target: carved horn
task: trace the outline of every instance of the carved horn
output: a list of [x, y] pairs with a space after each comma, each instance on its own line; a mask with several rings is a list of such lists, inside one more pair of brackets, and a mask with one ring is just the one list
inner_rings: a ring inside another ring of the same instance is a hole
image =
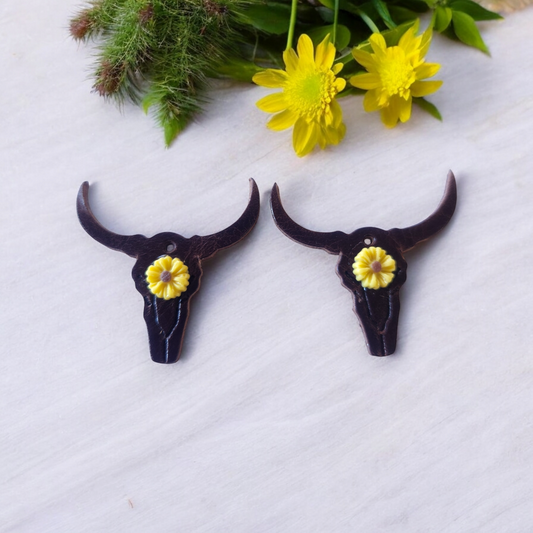
[[396, 228], [389, 230], [389, 233], [398, 244], [403, 252], [410, 250], [419, 243], [428, 239], [447, 225], [451, 218], [455, 210], [457, 197], [456, 182], [453, 172], [449, 171], [443, 197], [439, 205], [433, 214], [421, 222], [413, 226], [401, 229]]
[[259, 217], [260, 205], [260, 200], [259, 191], [256, 182], [250, 177], [250, 195], [248, 205], [243, 213], [237, 221], [222, 231], [207, 236], [199, 237], [192, 237], [201, 240], [201, 251], [199, 255], [202, 259], [206, 259], [212, 256], [220, 250], [231, 246], [243, 239], [254, 227]]
[[312, 231], [302, 227], [291, 219], [284, 209], [281, 202], [278, 185], [275, 183], [272, 190], [271, 197], [271, 209], [274, 220], [279, 229], [289, 238], [303, 245], [315, 248], [323, 249], [329, 253], [338, 255], [341, 251], [342, 243], [347, 236], [344, 232], [338, 231], [328, 233]]
[[80, 223], [87, 233], [97, 241], [111, 249], [120, 251], [132, 257], [137, 258], [143, 244], [147, 238], [141, 235], [125, 236], [114, 233], [102, 226], [98, 221], [91, 210], [88, 198], [89, 186], [89, 182], [84, 182], [80, 187], [77, 198], [77, 212]]

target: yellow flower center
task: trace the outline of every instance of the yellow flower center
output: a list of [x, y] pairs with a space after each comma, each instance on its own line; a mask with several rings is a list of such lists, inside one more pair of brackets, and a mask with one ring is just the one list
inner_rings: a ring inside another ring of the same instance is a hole
[[172, 280], [172, 276], [171, 272], [165, 270], [161, 273], [160, 278], [161, 281], [167, 283], [171, 281]]
[[335, 83], [335, 76], [331, 70], [325, 71], [321, 71], [313, 69], [307, 69], [293, 74], [287, 81], [284, 90], [284, 94], [290, 108], [301, 116], [311, 120], [322, 115], [330, 104], [338, 92]]
[[416, 80], [415, 72], [411, 61], [407, 58], [403, 49], [397, 46], [386, 49], [387, 58], [382, 61], [379, 70], [382, 85], [384, 90], [391, 96], [397, 94], [402, 97], [407, 99], [409, 95], [409, 90], [411, 86]]
[[376, 260], [377, 261], [372, 262], [371, 267], [371, 268], [374, 273], [378, 273], [381, 272], [382, 268], [382, 266], [381, 262]]

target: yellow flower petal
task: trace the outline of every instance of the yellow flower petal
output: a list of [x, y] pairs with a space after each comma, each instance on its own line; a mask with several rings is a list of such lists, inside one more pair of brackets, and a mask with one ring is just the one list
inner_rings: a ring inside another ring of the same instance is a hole
[[381, 109], [381, 119], [384, 124], [387, 128], [393, 128], [396, 126], [399, 119], [399, 112], [398, 105], [393, 101], [391, 101], [388, 106]]
[[176, 291], [180, 292], [184, 292], [189, 284], [187, 280], [187, 282], [177, 282], [177, 281], [173, 283], [173, 285]]
[[333, 66], [331, 70], [336, 75], [342, 70], [344, 66], [343, 63], [338, 63], [334, 65]]
[[365, 111], [370, 112], [378, 110], [380, 108], [379, 101], [379, 93], [375, 90], [369, 90], [364, 97], [363, 104]]
[[175, 276], [185, 276], [188, 280], [189, 276], [188, 271], [188, 267], [184, 264], [180, 262], [179, 262], [171, 269], [171, 273]]
[[375, 66], [375, 61], [372, 55], [365, 51], [354, 48], [352, 49], [352, 54], [358, 63], [362, 65], [365, 68], [370, 71], [374, 70]]
[[337, 78], [334, 82], [334, 87], [337, 92], [341, 92], [346, 86], [346, 80], [343, 78]]
[[421, 57], [425, 57], [426, 56], [430, 46], [432, 37], [432, 28], [430, 27], [421, 35], [420, 49], [419, 53]]
[[417, 97], [422, 97], [433, 93], [437, 91], [442, 85], [443, 81], [418, 81], [413, 84], [411, 88], [411, 92], [412, 96]]
[[308, 123], [305, 119], [299, 118], [294, 126], [293, 133], [293, 146], [296, 153], [300, 158], [311, 152], [318, 141], [318, 126], [314, 123]]
[[415, 69], [417, 80], [420, 80], [432, 77], [440, 70], [440, 64], [432, 63], [424, 63]]
[[326, 128], [325, 133], [325, 139], [327, 144], [336, 145], [340, 143], [345, 135], [346, 127], [343, 123], [338, 127], [330, 127]]
[[323, 119], [320, 123], [321, 130], [327, 127], [331, 127], [333, 125], [334, 117], [333, 113], [330, 105], [329, 109], [325, 110], [324, 114]]
[[387, 272], [391, 272], [395, 270], [395, 266], [396, 266], [395, 262], [390, 256], [386, 256], [386, 258], [381, 262], [382, 266], [382, 271]]
[[377, 277], [375, 273], [372, 273], [367, 283], [368, 283], [368, 288], [376, 290], [376, 289], [380, 288], [379, 283], [377, 279]]
[[401, 98], [398, 100], [399, 114], [399, 118], [402, 123], [404, 123], [408, 121], [411, 115], [412, 103], [412, 98], [409, 96], [408, 100]]
[[[342, 109], [338, 102], [335, 99], [331, 104], [330, 109], [331, 107], [332, 120], [331, 125], [335, 128], [339, 128], [342, 124]], [[345, 132], [345, 127], [344, 130]]]
[[256, 103], [257, 107], [263, 111], [271, 113], [276, 113], [285, 110], [287, 107], [287, 103], [285, 97], [283, 93], [273, 93], [275, 94], [268, 95], [261, 99]]
[[253, 76], [252, 81], [258, 85], [269, 88], [282, 88], [287, 78], [287, 73], [284, 71], [276, 69], [267, 69], [257, 73]]
[[319, 68], [331, 69], [335, 56], [336, 51], [334, 46], [330, 42], [330, 36], [329, 33], [317, 47], [315, 54], [315, 65]]
[[398, 47], [403, 50], [406, 56], [413, 59], [413, 60], [417, 60], [420, 55], [420, 47], [421, 37], [416, 37], [414, 27], [405, 32], [402, 36], [399, 42]]
[[382, 34], [378, 33], [374, 33], [369, 39], [369, 42], [375, 54], [378, 54], [383, 51], [387, 48], [386, 42]]
[[283, 52], [283, 59], [286, 66], [286, 72], [289, 76], [294, 73], [298, 71], [299, 65], [299, 60], [297, 54], [292, 48]]
[[401, 37], [398, 44], [399, 47], [405, 49], [409, 48], [409, 46], [413, 46], [416, 42], [415, 37], [415, 33], [413, 29], [414, 28], [409, 28]]
[[393, 280], [394, 276], [392, 273], [384, 272], [382, 270], [381, 275], [382, 281], [381, 286], [384, 287], [385, 287]]
[[333, 143], [329, 143], [328, 138], [326, 132], [326, 130], [323, 130], [321, 135], [318, 136], [318, 145], [319, 145], [321, 149], [325, 149], [325, 147], [329, 144], [327, 143], [331, 144]]
[[314, 52], [313, 45], [312, 41], [308, 35], [302, 34], [298, 40], [297, 47], [297, 51], [299, 59], [302, 67], [308, 66], [314, 63]]
[[278, 114], [273, 116], [267, 124], [267, 127], [275, 131], [281, 131], [290, 127], [294, 125], [298, 117], [297, 113], [289, 109], [288, 109]]
[[365, 74], [358, 74], [351, 77], [349, 81], [355, 87], [366, 90], [375, 89], [379, 87], [381, 83], [380, 75], [373, 73], [367, 73]]

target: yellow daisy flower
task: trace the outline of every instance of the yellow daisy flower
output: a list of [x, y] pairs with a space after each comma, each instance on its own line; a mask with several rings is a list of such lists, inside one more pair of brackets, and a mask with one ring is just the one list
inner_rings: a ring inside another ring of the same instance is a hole
[[287, 70], [267, 69], [254, 75], [253, 81], [260, 86], [272, 88], [281, 88], [283, 92], [278, 92], [267, 96], [256, 102], [259, 109], [269, 113], [276, 113], [267, 124], [270, 129], [280, 131], [293, 126], [293, 146], [297, 155], [301, 157], [311, 152], [317, 143], [323, 149], [329, 144], [336, 145], [344, 138], [346, 128], [342, 120], [342, 109], [334, 97], [345, 88], [346, 80], [336, 77], [342, 68], [342, 64], [333, 65], [336, 51], [334, 45], [329, 42], [329, 35], [318, 45], [315, 52], [311, 38], [305, 34], [300, 36], [297, 46], [297, 53], [292, 49], [287, 50], [282, 54]]
[[354, 275], [364, 288], [377, 289], [386, 287], [391, 283], [394, 277], [393, 273], [396, 269], [396, 261], [389, 255], [387, 255], [386, 251], [379, 247], [368, 247], [362, 249], [354, 259], [353, 268]]
[[440, 64], [432, 63], [425, 63], [425, 58], [431, 42], [432, 32], [430, 28], [419, 36], [414, 36], [419, 24], [416, 24], [403, 34], [397, 46], [387, 47], [384, 37], [380, 33], [375, 33], [368, 39], [374, 53], [367, 52], [353, 48], [352, 53], [357, 62], [367, 69], [368, 73], [355, 75], [349, 79], [352, 86], [369, 91], [365, 95], [363, 104], [366, 112], [380, 110], [382, 122], [389, 128], [395, 127], [398, 121], [405, 122], [411, 117], [412, 97], [422, 97], [433, 93], [441, 87], [443, 81], [420, 81], [434, 76], [440, 68]]
[[167, 300], [179, 297], [181, 293], [186, 291], [189, 284], [190, 275], [188, 272], [188, 267], [179, 258], [172, 258], [168, 255], [159, 259], [150, 265], [146, 272], [146, 280], [150, 291], [159, 298]]

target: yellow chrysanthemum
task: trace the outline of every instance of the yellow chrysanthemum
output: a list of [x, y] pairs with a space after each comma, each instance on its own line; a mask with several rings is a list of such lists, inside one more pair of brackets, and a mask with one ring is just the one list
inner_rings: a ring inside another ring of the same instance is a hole
[[395, 127], [398, 121], [405, 122], [411, 117], [412, 97], [422, 97], [435, 92], [441, 87], [443, 81], [419, 81], [434, 76], [438, 71], [441, 65], [434, 63], [425, 63], [425, 58], [431, 42], [432, 33], [431, 29], [426, 30], [421, 36], [414, 36], [419, 24], [417, 24], [405, 32], [397, 46], [387, 47], [384, 37], [378, 33], [373, 34], [369, 40], [373, 53], [355, 49], [351, 50], [357, 62], [367, 69], [368, 73], [356, 75], [350, 78], [350, 83], [357, 88], [368, 90], [364, 98], [364, 109], [368, 112], [380, 110], [383, 123], [390, 128]]
[[182, 292], [186, 291], [189, 284], [190, 275], [188, 272], [188, 268], [180, 259], [170, 257], [168, 255], [159, 259], [149, 266], [146, 272], [146, 280], [150, 291], [159, 298], [167, 300], [175, 298], [180, 296]]
[[336, 51], [334, 45], [329, 42], [329, 35], [318, 45], [315, 52], [311, 39], [306, 35], [300, 35], [297, 46], [297, 53], [292, 49], [285, 51], [283, 57], [287, 70], [268, 69], [254, 75], [253, 81], [260, 86], [271, 88], [282, 88], [283, 91], [266, 96], [257, 102], [257, 106], [262, 110], [269, 113], [276, 113], [267, 124], [270, 129], [280, 131], [293, 126], [293, 146], [297, 155], [301, 157], [311, 152], [317, 143], [323, 149], [329, 144], [336, 145], [343, 139], [346, 129], [342, 119], [342, 109], [334, 97], [345, 88], [346, 80], [336, 77], [342, 68], [342, 64], [333, 65]]
[[368, 247], [362, 249], [354, 259], [353, 268], [354, 275], [364, 288], [375, 289], [383, 288], [389, 285], [394, 277], [393, 273], [396, 269], [396, 261], [389, 255], [387, 255], [386, 251], [379, 247]]

